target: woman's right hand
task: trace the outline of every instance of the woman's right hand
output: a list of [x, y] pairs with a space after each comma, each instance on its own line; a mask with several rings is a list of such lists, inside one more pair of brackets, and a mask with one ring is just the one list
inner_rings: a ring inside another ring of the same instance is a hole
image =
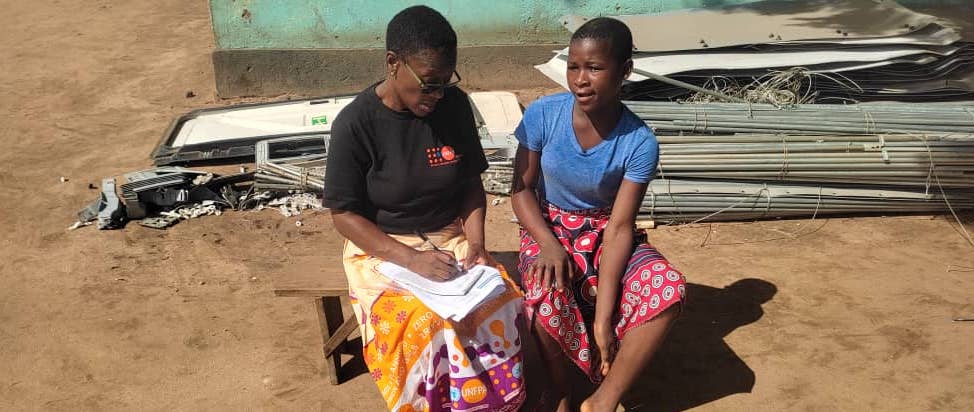
[[529, 279], [535, 279], [539, 281], [541, 286], [549, 290], [553, 287], [560, 291], [564, 290], [570, 283], [570, 281], [573, 277], [573, 272], [569, 256], [564, 248], [560, 243], [545, 245], [541, 245], [541, 249], [537, 258], [528, 270]]
[[459, 271], [456, 259], [448, 252], [432, 250], [426, 250], [422, 251], [416, 251], [410, 262], [406, 267], [412, 271], [434, 281], [444, 281], [452, 279]]

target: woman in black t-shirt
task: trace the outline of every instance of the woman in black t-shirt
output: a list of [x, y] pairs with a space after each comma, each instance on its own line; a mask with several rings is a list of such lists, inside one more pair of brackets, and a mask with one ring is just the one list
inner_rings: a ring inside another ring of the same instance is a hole
[[366, 89], [337, 116], [331, 131], [325, 187], [325, 206], [331, 209], [335, 227], [346, 239], [343, 261], [350, 288], [351, 301], [362, 331], [364, 359], [390, 410], [517, 410], [524, 401], [521, 342], [515, 320], [520, 316], [523, 302], [521, 294], [498, 264], [507, 287], [503, 294], [490, 298], [460, 320], [441, 317], [411, 293], [383, 275], [379, 265], [396, 264], [431, 280], [449, 280], [477, 264], [493, 264], [484, 246], [485, 193], [479, 176], [487, 167], [467, 96], [456, 88], [456, 36], [446, 19], [431, 8], [420, 6], [404, 9], [392, 19], [387, 28], [386, 79]]

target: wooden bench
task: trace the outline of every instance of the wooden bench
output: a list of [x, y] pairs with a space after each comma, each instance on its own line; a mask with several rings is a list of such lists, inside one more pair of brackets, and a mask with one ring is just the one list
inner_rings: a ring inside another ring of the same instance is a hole
[[320, 269], [310, 270], [293, 271], [272, 275], [273, 292], [276, 296], [312, 298], [322, 338], [322, 348], [325, 359], [324, 372], [332, 385], [340, 384], [341, 351], [350, 334], [357, 329], [358, 323], [354, 314], [346, 319], [343, 314], [341, 298], [348, 296], [347, 278], [341, 269], [328, 271]]

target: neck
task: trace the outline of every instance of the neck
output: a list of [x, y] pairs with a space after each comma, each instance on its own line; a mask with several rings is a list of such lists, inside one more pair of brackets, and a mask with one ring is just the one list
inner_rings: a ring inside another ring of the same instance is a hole
[[375, 93], [383, 104], [392, 110], [397, 111], [404, 111], [406, 110], [405, 106], [392, 87], [390, 83], [390, 79], [387, 78], [375, 88]]
[[592, 125], [599, 133], [599, 134], [604, 136], [610, 132], [617, 124], [622, 114], [623, 106], [621, 102], [614, 103], [615, 104], [589, 112], [582, 112], [576, 105], [575, 107], [583, 116], [587, 117]]

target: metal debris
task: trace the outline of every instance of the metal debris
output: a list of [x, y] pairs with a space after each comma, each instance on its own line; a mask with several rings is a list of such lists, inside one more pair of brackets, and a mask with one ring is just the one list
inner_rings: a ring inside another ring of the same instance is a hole
[[265, 205], [258, 206], [258, 210], [273, 207], [278, 209], [283, 216], [290, 217], [300, 215], [303, 210], [313, 209], [318, 210], [323, 209], [321, 198], [315, 194], [311, 193], [300, 193], [274, 199], [270, 201]]
[[237, 189], [238, 185], [252, 182], [254, 173], [246, 173], [221, 176], [208, 172], [176, 167], [164, 167], [125, 174], [127, 183], [121, 185], [121, 197], [116, 194], [115, 178], [108, 178], [103, 181], [103, 189], [99, 199], [78, 212], [78, 222], [68, 229], [73, 230], [97, 219], [101, 229], [121, 228], [127, 219], [141, 219], [140, 225], [148, 227], [162, 229], [177, 223], [181, 220], [208, 215], [220, 215], [225, 208], [238, 208], [249, 195], [249, 189]]
[[139, 219], [145, 217], [149, 212], [147, 198], [154, 196], [150, 193], [169, 188], [189, 187], [197, 177], [204, 176], [210, 173], [179, 167], [160, 167], [152, 169], [129, 173], [124, 176], [127, 182], [121, 186], [121, 192], [128, 208], [128, 218], [133, 219]]
[[174, 215], [168, 215], [164, 214], [159, 216], [143, 218], [139, 222], [140, 225], [152, 228], [160, 229], [164, 229], [177, 223], [181, 218], [178, 214]]
[[[215, 176], [211, 173], [207, 173], [205, 174], [196, 176], [193, 180], [192, 183], [194, 185], [204, 185], [210, 182], [214, 177]], [[245, 173], [242, 170], [241, 173]]]
[[99, 198], [88, 206], [83, 209], [77, 213], [78, 221], [80, 223], [89, 223], [97, 219], [99, 212], [102, 209], [103, 201], [100, 193]]
[[102, 205], [99, 209], [98, 216], [98, 223], [97, 227], [101, 230], [118, 228], [124, 225], [126, 218], [126, 207], [119, 199], [116, 193], [116, 183], [114, 178], [105, 178], [102, 183]]
[[172, 211], [161, 212], [160, 214], [163, 216], [173, 217], [181, 219], [190, 219], [210, 215], [221, 215], [222, 213], [217, 202], [208, 200], [197, 204], [182, 206]]
[[67, 228], [68, 232], [69, 231], [75, 230], [82, 227], [91, 225], [93, 223], [91, 222], [86, 222], [76, 221], [73, 225]]

